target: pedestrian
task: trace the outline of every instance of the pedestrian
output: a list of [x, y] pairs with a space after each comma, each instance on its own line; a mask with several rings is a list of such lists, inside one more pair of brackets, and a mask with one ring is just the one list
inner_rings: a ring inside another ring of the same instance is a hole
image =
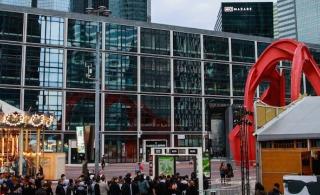
[[59, 178], [58, 184], [56, 188], [56, 192], [55, 190], [56, 195], [66, 195], [66, 192], [64, 188], [63, 182], [64, 182], [63, 178], [62, 176], [60, 180]]
[[267, 194], [269, 195], [282, 195], [281, 190], [280, 192], [280, 187], [279, 183], [275, 183], [273, 187], [273, 190], [272, 191]]
[[226, 169], [224, 162], [221, 162], [219, 169], [221, 180], [221, 184], [224, 184], [225, 183]]
[[263, 185], [259, 182], [258, 181], [255, 185], [255, 195], [266, 195], [266, 193]]
[[148, 193], [150, 186], [147, 180], [144, 179], [144, 175], [142, 174], [141, 174], [138, 182], [138, 186], [140, 194], [141, 195], [148, 195]]
[[231, 164], [229, 163], [227, 163], [226, 172], [225, 176], [226, 176], [228, 182], [230, 182], [232, 177], [234, 177], [233, 169]]
[[105, 160], [103, 155], [101, 159], [101, 164], [102, 170], [104, 170], [105, 164]]
[[117, 195], [121, 194], [121, 190], [118, 184], [118, 179], [115, 177], [113, 177], [111, 181], [111, 183], [109, 187], [109, 195]]
[[107, 195], [109, 190], [109, 187], [106, 181], [106, 179], [104, 175], [102, 175], [98, 184], [99, 184], [100, 192], [101, 195]]

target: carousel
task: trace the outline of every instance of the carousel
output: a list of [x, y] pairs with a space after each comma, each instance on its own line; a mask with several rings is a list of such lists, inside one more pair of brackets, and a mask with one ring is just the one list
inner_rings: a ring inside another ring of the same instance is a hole
[[[51, 126], [54, 120], [54, 116], [50, 114], [36, 113], [25, 112], [0, 100], [0, 173], [7, 173], [23, 175], [27, 174], [32, 175], [42, 170], [40, 162], [43, 151], [43, 138], [40, 137], [44, 135], [43, 131]], [[36, 137], [35, 143], [31, 144], [31, 136]]]

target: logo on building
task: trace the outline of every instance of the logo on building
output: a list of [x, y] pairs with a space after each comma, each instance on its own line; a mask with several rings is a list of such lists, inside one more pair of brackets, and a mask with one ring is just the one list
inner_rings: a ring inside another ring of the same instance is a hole
[[239, 12], [248, 11], [252, 11], [252, 8], [250, 7], [234, 7], [230, 6], [228, 7], [224, 7], [224, 12]]
[[233, 7], [224, 7], [224, 12], [233, 12]]

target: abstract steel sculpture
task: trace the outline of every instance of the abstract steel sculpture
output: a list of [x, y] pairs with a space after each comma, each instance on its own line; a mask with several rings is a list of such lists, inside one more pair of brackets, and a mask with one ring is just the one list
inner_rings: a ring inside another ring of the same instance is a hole
[[[300, 89], [302, 74], [304, 73], [314, 90], [316, 95], [320, 95], [320, 70], [317, 64], [311, 55], [306, 45], [303, 43], [290, 39], [283, 39], [274, 42], [268, 46], [251, 69], [247, 77], [245, 88], [244, 101], [244, 108], [246, 112], [251, 113], [254, 111], [254, 98], [256, 89], [261, 82], [265, 81], [269, 81], [269, 88], [266, 89], [260, 98], [264, 102], [273, 106], [285, 106], [285, 79], [284, 74], [278, 71], [276, 67], [279, 62], [284, 60], [288, 61], [292, 61], [291, 78], [291, 101], [297, 100], [300, 94]], [[238, 125], [233, 129], [229, 135], [230, 147], [235, 161], [239, 162], [241, 158], [240, 145], [241, 141], [240, 132], [240, 126]], [[255, 137], [253, 136], [254, 130], [254, 125], [248, 126], [248, 134], [247, 138], [248, 144], [248, 156], [250, 161], [255, 161]], [[253, 122], [253, 114], [249, 115], [246, 115], [244, 120]]]

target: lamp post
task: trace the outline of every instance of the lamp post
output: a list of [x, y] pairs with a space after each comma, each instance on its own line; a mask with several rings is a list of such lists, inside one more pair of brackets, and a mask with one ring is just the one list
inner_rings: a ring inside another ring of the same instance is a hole
[[[100, 48], [101, 36], [100, 27], [99, 23], [98, 23], [96, 35], [96, 51], [95, 72], [95, 161], [94, 159], [95, 165], [95, 174], [99, 174], [99, 167], [100, 147], [100, 96], [100, 86], [101, 82], [100, 73]], [[107, 7], [103, 6], [99, 6], [97, 9], [89, 8], [86, 9], [88, 14], [94, 14], [98, 16], [103, 15], [109, 15], [110, 11], [105, 8]]]

